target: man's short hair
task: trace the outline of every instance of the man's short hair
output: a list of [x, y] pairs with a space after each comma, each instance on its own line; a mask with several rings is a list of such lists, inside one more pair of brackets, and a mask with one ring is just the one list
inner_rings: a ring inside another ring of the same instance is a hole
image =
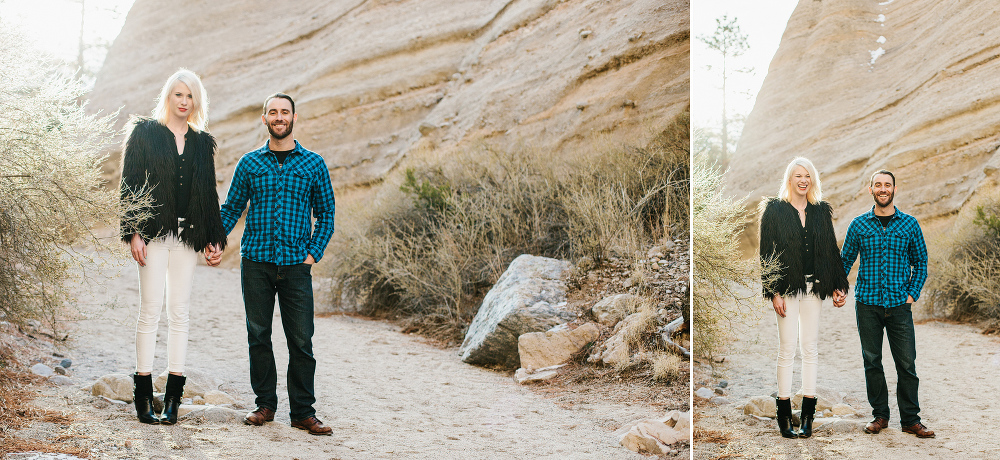
[[895, 186], [895, 178], [893, 173], [887, 170], [883, 169], [881, 169], [872, 174], [871, 178], [870, 179], [870, 187], [873, 186], [874, 182], [874, 177], [881, 174], [889, 175], [892, 179], [893, 186]]
[[267, 108], [268, 104], [272, 99], [276, 98], [280, 98], [285, 99], [289, 101], [291, 105], [293, 115], [295, 112], [295, 103], [293, 99], [288, 95], [284, 93], [278, 92], [267, 97], [264, 102], [263, 107], [263, 114], [267, 114]]

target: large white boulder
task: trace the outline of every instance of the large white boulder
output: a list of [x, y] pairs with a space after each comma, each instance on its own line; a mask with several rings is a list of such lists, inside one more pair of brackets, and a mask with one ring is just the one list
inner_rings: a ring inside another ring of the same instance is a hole
[[576, 315], [564, 310], [566, 286], [563, 278], [571, 267], [570, 262], [525, 254], [518, 257], [513, 261], [485, 297], [479, 310], [471, 324], [459, 352], [463, 361], [471, 364], [498, 365], [510, 368], [519, 368], [518, 337], [525, 333], [546, 331], [556, 325], [575, 319]]

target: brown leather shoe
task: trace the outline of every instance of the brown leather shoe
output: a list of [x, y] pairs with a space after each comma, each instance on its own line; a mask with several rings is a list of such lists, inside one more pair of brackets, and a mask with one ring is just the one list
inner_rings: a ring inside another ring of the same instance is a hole
[[259, 407], [253, 411], [247, 414], [244, 419], [244, 423], [248, 425], [260, 426], [267, 422], [274, 420], [275, 411], [265, 407]]
[[876, 417], [873, 421], [869, 422], [865, 427], [864, 432], [871, 434], [878, 434], [882, 430], [888, 427], [888, 420], [880, 417]]
[[308, 431], [312, 435], [332, 435], [332, 428], [325, 426], [319, 419], [314, 416], [312, 416], [303, 420], [290, 422], [292, 427]]
[[902, 432], [910, 433], [915, 435], [919, 438], [931, 438], [935, 437], [935, 433], [919, 422], [907, 427], [902, 428]]

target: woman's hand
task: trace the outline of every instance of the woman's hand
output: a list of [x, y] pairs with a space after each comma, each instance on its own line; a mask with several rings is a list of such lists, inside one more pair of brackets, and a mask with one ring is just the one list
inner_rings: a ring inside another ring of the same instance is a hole
[[832, 298], [833, 300], [833, 305], [838, 308], [842, 307], [846, 302], [846, 294], [838, 289], [834, 291]]
[[772, 300], [773, 307], [776, 313], [781, 317], [785, 317], [786, 309], [785, 303], [783, 299], [779, 294], [775, 294]]
[[206, 264], [213, 267], [218, 266], [221, 262], [221, 258], [223, 251], [213, 244], [209, 243], [204, 250], [204, 255], [206, 260]]
[[136, 260], [140, 267], [144, 267], [146, 263], [145, 261], [146, 257], [146, 245], [141, 236], [137, 233], [133, 235], [133, 236], [130, 242], [130, 248], [132, 257]]

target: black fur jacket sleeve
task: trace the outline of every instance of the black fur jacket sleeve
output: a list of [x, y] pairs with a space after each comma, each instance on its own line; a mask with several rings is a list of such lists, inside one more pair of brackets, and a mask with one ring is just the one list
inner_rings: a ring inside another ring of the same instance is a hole
[[[151, 218], [138, 222], [128, 218], [121, 220], [121, 239], [126, 242], [130, 241], [133, 234], [139, 233], [146, 243], [156, 237], [169, 234], [178, 235], [178, 230], [175, 193], [176, 157], [177, 153], [173, 133], [164, 125], [153, 119], [145, 117], [133, 117], [129, 123], [129, 129], [124, 142], [122, 158], [122, 179], [120, 185], [120, 196], [124, 203], [135, 199], [137, 193], [148, 188], [152, 199]], [[188, 150], [193, 156], [191, 194], [185, 227], [180, 234], [181, 241], [195, 250], [202, 250], [209, 242], [224, 247], [226, 242], [226, 235], [221, 221], [214, 161], [216, 142], [208, 132], [190, 130], [186, 142], [190, 143]]]
[[[800, 235], [801, 222], [796, 209], [787, 201], [772, 197], [764, 203], [760, 223], [760, 256], [762, 261], [770, 257], [777, 260], [780, 267], [777, 279], [763, 287], [763, 293], [766, 298], [773, 298], [776, 293], [784, 296], [805, 293], [806, 287], [801, 258], [802, 239]], [[832, 222], [833, 211], [829, 203], [822, 201], [809, 207], [819, 214], [811, 220], [812, 226], [811, 230], [815, 236], [815, 259], [813, 293], [822, 299], [831, 296], [835, 290], [848, 291], [849, 285], [842, 263]]]

